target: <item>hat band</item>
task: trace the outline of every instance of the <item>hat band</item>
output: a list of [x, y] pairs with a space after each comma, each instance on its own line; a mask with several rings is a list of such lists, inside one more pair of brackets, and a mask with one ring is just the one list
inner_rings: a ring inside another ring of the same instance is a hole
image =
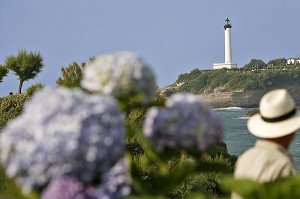
[[296, 114], [296, 109], [293, 109], [293, 110], [286, 114], [275, 118], [268, 118], [261, 116], [261, 117], [265, 122], [269, 122], [271, 123], [275, 122], [279, 122], [287, 119], [291, 117]]

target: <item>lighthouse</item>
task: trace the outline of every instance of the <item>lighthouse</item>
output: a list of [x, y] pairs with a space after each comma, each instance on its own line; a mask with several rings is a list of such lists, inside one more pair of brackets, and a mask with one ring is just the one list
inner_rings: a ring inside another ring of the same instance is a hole
[[213, 65], [213, 69], [218, 69], [225, 68], [232, 69], [237, 68], [237, 64], [236, 63], [232, 63], [232, 55], [231, 38], [231, 29], [232, 27], [230, 23], [230, 20], [227, 18], [225, 21], [224, 29], [225, 41], [225, 59], [224, 63], [214, 63]]
[[232, 59], [231, 52], [232, 54], [231, 41], [231, 27], [230, 20], [227, 18], [225, 21], [224, 30], [225, 28], [225, 63], [232, 63]]

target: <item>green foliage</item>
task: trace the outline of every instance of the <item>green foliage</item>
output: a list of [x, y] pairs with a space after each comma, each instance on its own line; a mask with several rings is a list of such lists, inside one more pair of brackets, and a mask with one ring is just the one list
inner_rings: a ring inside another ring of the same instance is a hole
[[300, 182], [300, 175], [293, 177], [281, 178], [271, 182], [265, 183], [261, 183], [254, 181], [246, 179], [234, 179], [230, 177], [225, 178], [222, 182], [222, 187], [229, 192], [233, 191], [241, 196], [245, 199], [261, 199], [270, 198], [274, 199], [291, 198], [300, 198], [300, 188], [299, 190]]
[[37, 91], [43, 89], [45, 86], [43, 84], [39, 83], [35, 84], [34, 84], [27, 88], [26, 91], [26, 95], [31, 96]]
[[[280, 86], [291, 86], [300, 85], [300, 69], [290, 69], [286, 70], [282, 69], [251, 71], [241, 70], [241, 71], [222, 69], [219, 70], [201, 71], [195, 69], [191, 73], [187, 74], [180, 75], [176, 83], [184, 83], [176, 89], [178, 91], [182, 91], [191, 92], [197, 94], [204, 92], [211, 92], [215, 89], [222, 91], [251, 90], [256, 89], [274, 88]], [[195, 75], [195, 71], [197, 71], [197, 75]]]
[[20, 114], [23, 108], [24, 103], [25, 103], [28, 98], [28, 96], [24, 94], [14, 94], [0, 99], [0, 130], [5, 126], [8, 121], [14, 118]]
[[[81, 65], [80, 65], [76, 62], [74, 62], [67, 67], [62, 67], [61, 70], [62, 74], [61, 75], [56, 81], [56, 85], [58, 86], [62, 86], [70, 88], [79, 87], [80, 87], [80, 81], [82, 80], [84, 67], [87, 65], [85, 62], [81, 63]], [[88, 64], [94, 61], [95, 59], [95, 57], [91, 57], [90, 56]]]
[[[13, 94], [15, 95], [10, 95], [4, 98], [0, 98], [0, 130], [6, 125], [8, 121], [14, 118], [20, 114], [23, 108], [24, 103], [28, 100], [28, 96], [24, 94]], [[25, 195], [15, 183], [13, 179], [11, 179], [7, 178], [2, 168], [0, 168], [0, 198], [3, 199], [37, 199], [37, 196], [35, 194]]]
[[5, 175], [3, 168], [0, 168], [0, 198], [3, 199], [38, 199], [38, 196], [34, 193], [27, 194], [23, 193], [21, 189], [15, 184], [14, 180], [7, 178]]
[[8, 71], [9, 70], [5, 67], [1, 65], [0, 66], [0, 84], [2, 82], [3, 78], [7, 75]]
[[[233, 165], [237, 156], [231, 156], [228, 152], [225, 143], [221, 143], [210, 149], [207, 153], [203, 153], [193, 150], [171, 149], [159, 149], [154, 146], [146, 139], [142, 135], [141, 130], [147, 109], [145, 106], [138, 106], [133, 100], [127, 104], [124, 109], [129, 109], [126, 119], [127, 133], [127, 146], [128, 156], [132, 160], [131, 175], [133, 178], [133, 184], [138, 198], [147, 196], [153, 198], [165, 197], [178, 198], [195, 197], [193, 194], [198, 193], [197, 197], [201, 197], [206, 198], [207, 194], [212, 195], [222, 194], [219, 187], [220, 180], [224, 173], [233, 172]], [[157, 97], [149, 106], [156, 105], [162, 105], [165, 99], [161, 97]]]
[[261, 59], [251, 59], [251, 60], [248, 64], [244, 65], [245, 66], [242, 68], [247, 69], [253, 70], [252, 69], [254, 70], [257, 69], [262, 69], [266, 67], [265, 61], [264, 63]]
[[137, 197], [129, 197], [132, 198], [166, 198], [162, 196], [168, 196], [168, 198], [206, 198], [209, 196], [222, 194], [219, 186], [221, 177], [226, 173], [232, 173], [233, 167], [236, 157], [229, 154], [225, 143], [221, 143], [204, 153], [192, 150], [172, 149], [160, 149], [152, 145], [143, 135], [141, 130], [146, 113], [148, 108], [154, 105], [163, 106], [165, 98], [157, 96], [154, 101], [147, 106], [138, 105], [135, 100], [128, 100], [122, 99], [127, 102], [122, 109], [129, 110], [126, 115], [127, 137], [126, 135], [127, 155], [132, 160], [131, 169], [131, 176], [133, 176], [133, 183]]
[[[189, 195], [193, 194], [194, 193], [205, 193], [215, 197], [225, 196], [229, 196], [227, 195], [222, 191], [220, 186], [221, 182], [225, 175], [223, 172], [219, 171], [217, 172], [199, 172], [194, 175], [189, 176], [186, 180], [171, 193], [173, 199], [174, 198], [185, 198]], [[203, 156], [203, 161], [205, 161], [209, 162], [212, 164], [220, 163], [218, 164], [222, 165], [226, 165], [229, 166], [227, 167], [232, 169], [230, 160], [229, 160], [223, 156], [217, 156], [213, 157], [206, 153]]]
[[283, 58], [278, 58], [280, 59], [275, 59], [271, 60], [268, 62], [268, 66], [273, 67], [278, 67], [276, 68], [281, 67], [285, 67], [287, 62], [287, 59]]
[[8, 180], [3, 169], [3, 168], [0, 167], [0, 183], [1, 181], [0, 186], [0, 193], [6, 190], [7, 188], [7, 180]]
[[26, 50], [19, 50], [17, 56], [13, 56], [13, 55], [6, 57], [5, 64], [8, 69], [14, 72], [16, 76], [18, 76], [20, 82], [19, 85], [19, 93], [21, 93], [23, 82], [35, 78], [41, 70], [43, 66], [43, 59], [40, 53], [35, 53], [31, 51], [28, 54]]
[[134, 158], [131, 170], [134, 182], [133, 182], [137, 192], [142, 195], [156, 195], [158, 194], [167, 195], [173, 198], [183, 198], [190, 194], [199, 192], [217, 196], [221, 194], [220, 186], [219, 186], [221, 177], [226, 173], [232, 172], [232, 168], [230, 160], [222, 156], [216, 156], [214, 157], [206, 153], [166, 149], [168, 150], [158, 150], [149, 144], [141, 140], [142, 148], [144, 149], [143, 154], [140, 154], [139, 158]]
[[77, 62], [74, 62], [67, 67], [63, 67], [61, 68], [62, 76], [57, 79], [56, 82], [57, 86], [62, 86], [71, 88], [74, 87], [80, 87], [80, 82], [82, 78], [82, 76], [83, 70], [86, 64], [84, 63], [83, 62], [80, 66]]
[[137, 126], [141, 127], [143, 124], [144, 119], [146, 114], [149, 107], [154, 106], [163, 106], [165, 102], [166, 98], [163, 96], [156, 95], [153, 100], [152, 102], [147, 105], [143, 105], [138, 103], [135, 98], [130, 97], [130, 99], [123, 99], [124, 103], [125, 102], [121, 108], [127, 113], [125, 123], [126, 121], [126, 125], [132, 127]]

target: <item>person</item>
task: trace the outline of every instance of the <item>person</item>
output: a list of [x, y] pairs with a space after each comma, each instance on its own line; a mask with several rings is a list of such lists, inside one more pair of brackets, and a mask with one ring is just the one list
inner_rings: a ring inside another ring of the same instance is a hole
[[[260, 139], [258, 139], [253, 147], [245, 151], [237, 160], [234, 171], [234, 179], [251, 179], [260, 182], [269, 182], [281, 177], [292, 176], [296, 174], [296, 170], [291, 156], [288, 152], [289, 147], [295, 136], [296, 131], [300, 128], [300, 113], [297, 111], [295, 103], [293, 99], [286, 89], [276, 89], [265, 94], [261, 99], [259, 105], [259, 112], [248, 119], [247, 126], [250, 133]], [[241, 198], [236, 193], [232, 193], [231, 198], [234, 199]]]

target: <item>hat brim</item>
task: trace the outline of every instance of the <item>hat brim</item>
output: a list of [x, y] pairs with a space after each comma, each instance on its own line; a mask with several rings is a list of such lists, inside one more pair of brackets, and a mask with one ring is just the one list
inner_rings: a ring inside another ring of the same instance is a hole
[[259, 113], [254, 115], [248, 120], [247, 125], [249, 132], [253, 135], [260, 138], [276, 138], [285, 136], [292, 133], [296, 131], [300, 128], [300, 113], [298, 110], [295, 115], [292, 117], [282, 121], [278, 122], [265, 122], [261, 117]]

